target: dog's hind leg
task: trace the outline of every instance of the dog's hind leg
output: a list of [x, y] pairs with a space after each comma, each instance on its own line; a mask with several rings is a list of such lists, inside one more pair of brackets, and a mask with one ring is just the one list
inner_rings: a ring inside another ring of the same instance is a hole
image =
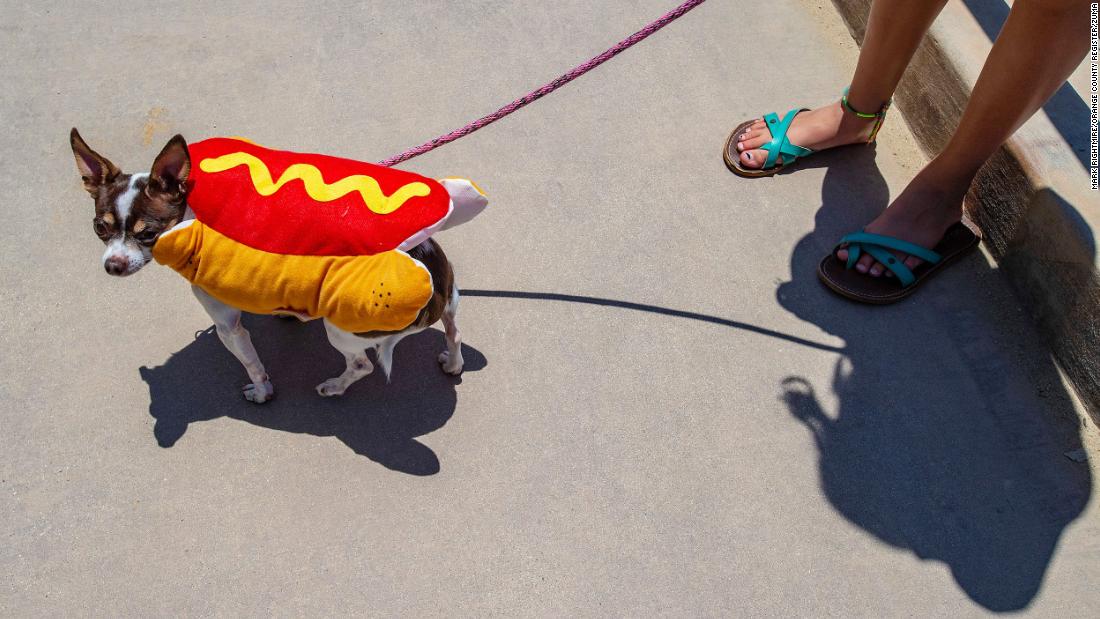
[[245, 399], [255, 403], [264, 403], [274, 397], [274, 388], [258, 355], [251, 340], [249, 332], [240, 324], [241, 311], [217, 300], [198, 287], [192, 286], [193, 293], [212, 319], [218, 336], [227, 349], [242, 363], [252, 382], [241, 389]]
[[459, 298], [459, 291], [456, 283], [452, 289], [450, 297], [442, 315], [445, 331], [447, 350], [440, 354], [438, 360], [444, 372], [453, 375], [461, 374], [464, 364], [464, 360], [461, 351], [461, 337], [456, 322]]
[[399, 342], [406, 337], [423, 331], [425, 327], [413, 327], [401, 332], [386, 336], [376, 341], [375, 346], [375, 354], [376, 360], [386, 376], [387, 382], [390, 380], [392, 365], [392, 356], [394, 349]]
[[333, 396], [342, 395], [350, 385], [371, 373], [374, 368], [366, 353], [366, 349], [374, 346], [374, 342], [360, 337], [332, 325], [328, 320], [323, 320], [329, 342], [344, 355], [346, 362], [346, 369], [340, 376], [328, 379], [315, 387], [320, 396]]

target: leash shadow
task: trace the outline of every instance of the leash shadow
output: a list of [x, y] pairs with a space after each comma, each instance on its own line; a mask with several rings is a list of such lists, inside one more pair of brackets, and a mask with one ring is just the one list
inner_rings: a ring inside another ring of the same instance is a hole
[[[328, 345], [320, 320], [307, 323], [246, 315], [244, 321], [276, 387], [276, 399], [262, 405], [251, 404], [240, 397], [240, 386], [248, 380], [236, 359], [225, 349], [212, 328], [196, 334], [195, 339], [160, 366], [140, 368], [140, 375], [150, 388], [150, 415], [156, 420], [153, 433], [160, 447], [172, 448], [184, 437], [190, 424], [226, 417], [276, 431], [336, 438], [356, 453], [392, 470], [419, 476], [432, 475], [440, 471], [438, 455], [416, 438], [442, 428], [454, 414], [461, 377], [446, 376], [439, 368], [435, 358], [445, 347], [444, 334], [433, 328], [405, 338], [394, 351], [392, 383], [387, 384], [380, 369], [351, 386], [342, 397], [321, 398], [313, 386], [343, 371], [344, 358]], [[488, 364], [483, 354], [463, 343], [466, 372], [478, 371]]]
[[1032, 359], [1037, 338], [1021, 316], [1018, 330], [994, 304], [1016, 304], [982, 256], [977, 252], [931, 282], [908, 301], [889, 307], [865, 307], [830, 294], [816, 279], [816, 266], [842, 235], [862, 227], [888, 205], [889, 190], [874, 161], [874, 148], [848, 148], [822, 154], [818, 163], [828, 165], [814, 231], [798, 241], [791, 258], [791, 280], [777, 287], [780, 306], [846, 342], [829, 384], [838, 404], [828, 411], [811, 380], [791, 375], [779, 387], [791, 416], [806, 426], [817, 446], [820, 482], [824, 495], [844, 518], [892, 547], [910, 550], [918, 558], [946, 563], [957, 585], [976, 603], [993, 612], [1017, 611], [1028, 607], [1037, 595], [1063, 530], [1081, 514], [1091, 495], [1092, 482], [1088, 467], [1071, 462], [1063, 453], [1082, 444], [1072, 404], [1051, 358]]

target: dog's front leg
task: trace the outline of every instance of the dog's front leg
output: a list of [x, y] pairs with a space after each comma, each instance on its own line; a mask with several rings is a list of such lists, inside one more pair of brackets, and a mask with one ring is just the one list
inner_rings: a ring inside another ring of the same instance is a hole
[[242, 363], [252, 382], [243, 387], [243, 394], [246, 399], [255, 403], [264, 403], [274, 397], [274, 389], [254, 347], [249, 332], [240, 324], [241, 311], [217, 300], [198, 287], [192, 286], [193, 293], [212, 319], [218, 336], [227, 349]]

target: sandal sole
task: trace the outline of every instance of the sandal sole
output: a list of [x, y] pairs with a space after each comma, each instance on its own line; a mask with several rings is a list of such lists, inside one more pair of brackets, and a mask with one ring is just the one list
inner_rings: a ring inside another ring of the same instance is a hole
[[736, 175], [746, 178], [758, 178], [772, 176], [788, 165], [784, 163], [778, 164], [770, 169], [751, 169], [742, 167], [739, 162], [740, 152], [736, 150], [736, 139], [742, 132], [760, 119], [753, 119], [744, 122], [739, 125], [731, 132], [727, 138], [723, 152], [723, 159], [728, 169]]
[[910, 286], [901, 288], [896, 278], [873, 277], [848, 268], [835, 254], [835, 250], [824, 257], [820, 263], [817, 271], [819, 279], [836, 294], [856, 302], [877, 305], [893, 304], [913, 294], [919, 286], [943, 269], [978, 247], [983, 235], [974, 223], [965, 217], [960, 222], [951, 226], [933, 250], [944, 258], [936, 264], [923, 264], [914, 270], [915, 280]]

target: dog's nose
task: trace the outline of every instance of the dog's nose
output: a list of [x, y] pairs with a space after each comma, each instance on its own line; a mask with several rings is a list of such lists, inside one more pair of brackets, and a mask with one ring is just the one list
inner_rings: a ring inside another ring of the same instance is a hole
[[122, 275], [128, 270], [128, 260], [123, 256], [111, 256], [105, 261], [104, 265], [107, 272], [112, 275]]

